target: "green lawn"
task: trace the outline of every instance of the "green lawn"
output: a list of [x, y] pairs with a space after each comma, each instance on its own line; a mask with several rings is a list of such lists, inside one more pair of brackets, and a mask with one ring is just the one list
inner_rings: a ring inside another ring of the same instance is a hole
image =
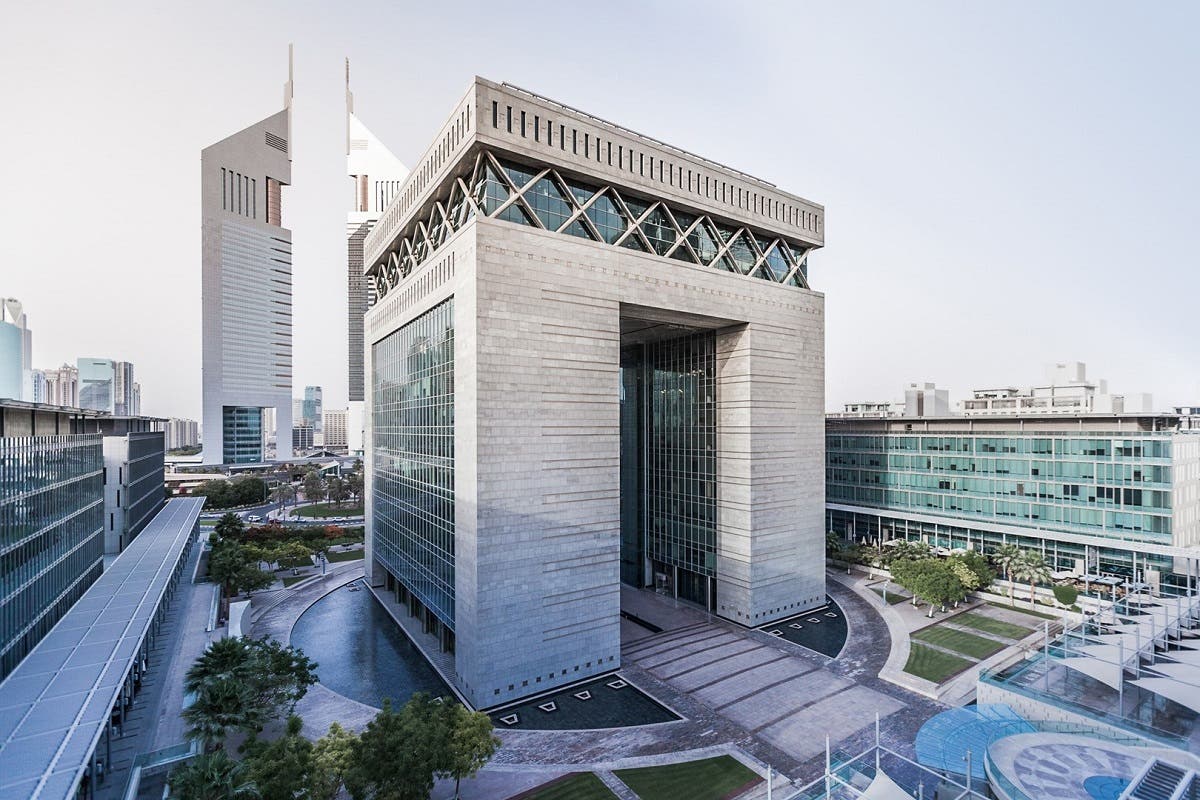
[[1034, 610], [1023, 608], [1023, 607], [990, 601], [988, 601], [988, 605], [1004, 608], [1038, 618], [1056, 621], [1060, 619], [1057, 615], [1039, 612]]
[[286, 576], [281, 579], [284, 587], [288, 587], [294, 584], [307, 579], [316, 573], [304, 574], [297, 576]]
[[340, 507], [327, 503], [298, 507], [295, 511], [296, 516], [317, 518], [362, 516], [364, 512], [363, 503], [351, 504], [344, 504]]
[[345, 551], [338, 552], [330, 551], [327, 555], [327, 560], [332, 563], [342, 562], [363, 559], [365, 550], [361, 549]]
[[1020, 640], [1032, 633], [1032, 629], [989, 617], [976, 612], [967, 612], [953, 617], [948, 621], [961, 625], [974, 628], [985, 632], [1015, 640]]
[[1006, 645], [991, 639], [943, 626], [939, 624], [921, 630], [912, 634], [910, 638], [929, 643], [979, 659], [985, 658], [1004, 648]]
[[520, 800], [616, 800], [616, 796], [611, 792], [595, 774], [589, 772], [571, 775], [564, 780], [553, 782], [543, 788], [536, 789], [531, 793], [525, 793], [519, 796]]
[[616, 776], [638, 795], [643, 800], [721, 800], [735, 790], [762, 780], [757, 774], [729, 755], [713, 758], [659, 766], [614, 771]]
[[935, 650], [914, 642], [911, 647], [909, 658], [905, 666], [904, 671], [938, 684], [942, 683], [952, 676], [972, 666], [972, 662], [965, 659]]
[[[890, 587], [886, 595], [886, 600], [889, 605], [895, 605], [911, 599], [911, 596], [906, 596]], [[872, 591], [882, 598], [884, 597], [884, 591], [880, 588], [872, 587]]]

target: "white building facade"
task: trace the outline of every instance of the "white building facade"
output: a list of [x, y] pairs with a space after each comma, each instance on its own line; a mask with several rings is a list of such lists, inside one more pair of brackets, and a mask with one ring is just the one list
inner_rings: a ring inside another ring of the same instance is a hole
[[348, 349], [348, 399], [345, 448], [352, 454], [361, 455], [363, 451], [364, 407], [364, 356], [363, 317], [374, 300], [371, 283], [364, 274], [363, 242], [410, 172], [355, 115], [353, 97], [349, 85], [349, 63], [347, 59], [346, 72], [347, 173], [354, 183], [351, 210], [347, 215]]
[[201, 154], [202, 220], [203, 392], [204, 464], [256, 463], [265, 460], [267, 433], [262, 410], [273, 407], [277, 426], [276, 458], [291, 457], [292, 393], [292, 234], [282, 226], [282, 188], [291, 183], [291, 154], [290, 131], [292, 86], [290, 56], [283, 110], [204, 149]]
[[824, 604], [824, 298], [807, 284], [807, 254], [824, 243], [824, 208], [760, 180], [509, 85], [476, 79], [365, 242], [365, 261], [378, 298], [365, 320], [368, 575], [376, 586], [385, 586], [455, 654], [455, 685], [474, 707], [489, 707], [619, 668], [621, 583], [660, 590], [746, 626], [762, 625]]

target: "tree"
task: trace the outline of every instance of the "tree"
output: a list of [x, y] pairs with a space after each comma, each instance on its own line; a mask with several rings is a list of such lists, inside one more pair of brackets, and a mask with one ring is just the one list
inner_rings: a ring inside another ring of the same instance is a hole
[[336, 800], [340, 793], [344, 784], [344, 777], [350, 765], [357, 736], [345, 730], [335, 721], [326, 734], [313, 746], [309, 785], [309, 800]]
[[296, 487], [289, 482], [285, 481], [277, 484], [271, 491], [271, 497], [272, 501], [278, 503], [281, 511], [289, 502], [294, 502], [297, 496]]
[[225, 738], [235, 729], [251, 733], [261, 729], [267, 720], [267, 713], [257, 704], [253, 688], [249, 683], [228, 675], [220, 675], [201, 684], [193, 697], [193, 702], [181, 714], [189, 727], [188, 736], [201, 742], [206, 749], [220, 749]]
[[184, 677], [184, 689], [197, 699], [183, 714], [193, 729], [192, 736], [207, 743], [218, 743], [233, 729], [254, 732], [281, 713], [290, 713], [316, 679], [316, 664], [298, 649], [270, 639], [254, 639], [247, 637], [228, 637], [212, 643], [193, 663]]
[[354, 745], [350, 766], [345, 772], [345, 784], [353, 800], [426, 800], [433, 786], [435, 773], [445, 766], [445, 755], [448, 750], [448, 730], [436, 703], [427, 695], [418, 692], [399, 712], [393, 711], [389, 700], [384, 700], [384, 707], [367, 726]]
[[312, 565], [312, 549], [304, 543], [297, 541], [288, 541], [279, 544], [269, 551], [270, 557], [282, 568], [289, 568]]
[[1056, 600], [1062, 605], [1069, 607], [1075, 604], [1079, 595], [1079, 591], [1077, 587], [1070, 585], [1054, 585], [1052, 589]]
[[209, 753], [202, 753], [184, 765], [173, 770], [169, 775], [170, 797], [182, 800], [235, 800], [239, 798], [257, 798], [261, 796], [256, 787], [248, 780], [248, 771], [243, 763], [233, 760], [223, 749]]
[[1013, 568], [1014, 577], [1029, 584], [1030, 590], [1030, 603], [1035, 602], [1035, 588], [1038, 583], [1044, 583], [1049, 582], [1052, 570], [1041, 554], [1033, 551], [1025, 551]]
[[226, 541], [218, 541], [210, 553], [208, 564], [208, 574], [210, 578], [223, 586], [226, 594], [231, 596], [237, 593], [238, 578], [247, 563], [247, 556], [244, 548], [234, 542]]
[[1020, 560], [1023, 552], [1015, 545], [1006, 543], [996, 548], [992, 555], [992, 559], [1009, 583], [1009, 594], [1010, 604], [1015, 604], [1014, 591], [1014, 569]]
[[326, 483], [326, 494], [328, 499], [333, 502], [339, 507], [349, 496], [349, 491], [346, 482], [339, 477], [333, 476]]
[[346, 478], [346, 482], [347, 488], [353, 498], [358, 499], [362, 496], [364, 485], [363, 475], [361, 471], [356, 471], [349, 474]]
[[961, 563], [974, 574], [976, 581], [975, 589], [983, 589], [991, 585], [997, 575], [988, 562], [987, 558], [975, 551], [969, 550], [952, 556], [949, 560]]
[[265, 799], [304, 797], [312, 779], [314, 745], [301, 735], [303, 724], [301, 718], [293, 714], [288, 719], [285, 731], [278, 739], [268, 742], [253, 738], [246, 744], [246, 759], [249, 777]]
[[318, 501], [325, 496], [325, 483], [320, 474], [316, 469], [311, 469], [305, 476], [303, 482], [303, 491], [306, 500], [312, 502]]
[[244, 532], [244, 524], [241, 518], [238, 514], [231, 512], [226, 512], [218, 521], [214, 528], [214, 530], [221, 539], [239, 539]]
[[472, 712], [458, 703], [444, 703], [443, 708], [449, 735], [445, 762], [439, 774], [455, 780], [455, 800], [460, 797], [460, 783], [463, 778], [473, 777], [491, 758], [500, 744], [500, 739], [494, 735], [490, 716], [481, 712]]

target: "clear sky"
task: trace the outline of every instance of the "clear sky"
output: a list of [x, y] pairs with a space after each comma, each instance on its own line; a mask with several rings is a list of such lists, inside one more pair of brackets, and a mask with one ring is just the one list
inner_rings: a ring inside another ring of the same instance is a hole
[[285, 191], [285, 224], [294, 231], [295, 389], [323, 384], [326, 408], [345, 404], [345, 214], [351, 186], [344, 174], [343, 57], [350, 57], [357, 114], [404, 162], [413, 163], [475, 74], [514, 83], [759, 176], [827, 206], [827, 245], [811, 259], [811, 281], [827, 298], [827, 402], [832, 409], [849, 400], [897, 397], [908, 380], [934, 380], [959, 399], [974, 385], [1035, 383], [1049, 360], [1082, 360], [1115, 391], [1151, 391], [1158, 406], [1200, 402], [1200, 289], [1196, 195], [1200, 186], [1199, 5], [1193, 3], [1015, 2], [637, 2], [576, 3], [216, 2], [199, 3], [12, 3], [0, 15], [0, 294], [23, 300], [34, 331], [34, 366], [49, 367], [87, 355], [134, 361], [147, 413], [200, 418], [200, 151], [203, 147], [280, 109], [288, 41], [296, 44], [293, 187]]

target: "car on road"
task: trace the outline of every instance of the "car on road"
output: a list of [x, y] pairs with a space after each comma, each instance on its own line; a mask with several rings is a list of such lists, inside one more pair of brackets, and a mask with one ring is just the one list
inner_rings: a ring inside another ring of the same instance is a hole
[[262, 517], [258, 515], [248, 515], [246, 519], [249, 522], [253, 523], [257, 523], [262, 521]]

